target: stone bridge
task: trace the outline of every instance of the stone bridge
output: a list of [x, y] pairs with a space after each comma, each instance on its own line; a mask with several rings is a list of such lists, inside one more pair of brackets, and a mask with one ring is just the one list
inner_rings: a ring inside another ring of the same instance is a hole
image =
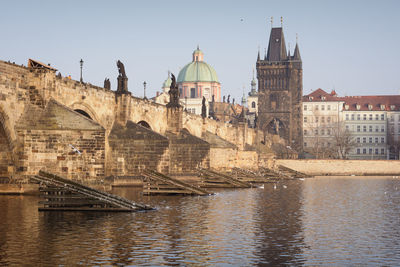
[[230, 124], [209, 119], [185, 112], [180, 108], [168, 108], [145, 99], [137, 98], [128, 93], [120, 93], [86, 83], [81, 83], [56, 74], [54, 69], [44, 66], [35, 68], [22, 66], [0, 61], [0, 177], [22, 179], [37, 172], [41, 169], [46, 169], [74, 179], [102, 179], [108, 176], [135, 176], [144, 168], [152, 168], [165, 173], [191, 173], [198, 166], [226, 169], [235, 166], [254, 169], [264, 162], [266, 154], [259, 151], [268, 151], [268, 145], [262, 145], [260, 139], [266, 140], [256, 130], [247, 127], [247, 123]]

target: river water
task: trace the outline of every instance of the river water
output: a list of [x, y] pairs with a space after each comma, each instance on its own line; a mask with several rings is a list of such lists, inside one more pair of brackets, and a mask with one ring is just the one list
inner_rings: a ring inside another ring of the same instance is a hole
[[265, 184], [263, 188], [220, 190], [216, 195], [204, 197], [182, 196], [141, 196], [139, 188], [114, 188], [116, 194], [157, 207], [158, 211], [131, 213], [73, 212], [37, 212], [38, 196], [0, 196], [0, 265], [52, 266], [57, 265], [73, 266], [78, 264], [89, 265], [141, 265], [226, 266], [275, 265], [363, 266], [367, 265], [392, 266], [400, 264], [400, 179], [367, 177], [335, 178], [322, 177], [310, 179], [279, 182], [274, 190], [273, 184]]

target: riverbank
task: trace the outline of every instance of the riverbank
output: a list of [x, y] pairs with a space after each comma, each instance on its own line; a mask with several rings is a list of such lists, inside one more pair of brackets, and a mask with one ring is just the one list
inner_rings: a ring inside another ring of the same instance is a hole
[[286, 160], [280, 159], [274, 161], [272, 165], [281, 165], [306, 174], [314, 176], [353, 176], [351, 175], [360, 176], [400, 176], [400, 160], [338, 160], [324, 159], [302, 160]]

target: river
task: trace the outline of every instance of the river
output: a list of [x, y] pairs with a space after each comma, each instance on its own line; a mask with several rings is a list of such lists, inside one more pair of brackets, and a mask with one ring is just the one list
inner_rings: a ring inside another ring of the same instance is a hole
[[113, 192], [133, 200], [156, 206], [157, 211], [131, 213], [73, 212], [38, 212], [38, 196], [0, 196], [0, 265], [64, 266], [83, 265], [140, 265], [227, 266], [275, 265], [344, 266], [364, 265], [392, 266], [400, 264], [400, 179], [375, 177], [339, 177], [333, 178], [324, 177], [310, 179], [279, 182], [274, 190], [274, 184], [265, 184], [263, 188], [219, 190], [216, 195], [203, 197], [183, 196], [142, 196], [138, 188], [115, 188]]

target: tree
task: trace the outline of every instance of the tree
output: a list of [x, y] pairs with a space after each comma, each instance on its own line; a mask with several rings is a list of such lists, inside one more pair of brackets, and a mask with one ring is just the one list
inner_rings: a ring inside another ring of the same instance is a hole
[[336, 127], [333, 128], [334, 145], [336, 149], [337, 153], [337, 157], [341, 159], [346, 159], [349, 153], [356, 145], [350, 131], [349, 130], [345, 128], [345, 126], [343, 122], [339, 122]]

